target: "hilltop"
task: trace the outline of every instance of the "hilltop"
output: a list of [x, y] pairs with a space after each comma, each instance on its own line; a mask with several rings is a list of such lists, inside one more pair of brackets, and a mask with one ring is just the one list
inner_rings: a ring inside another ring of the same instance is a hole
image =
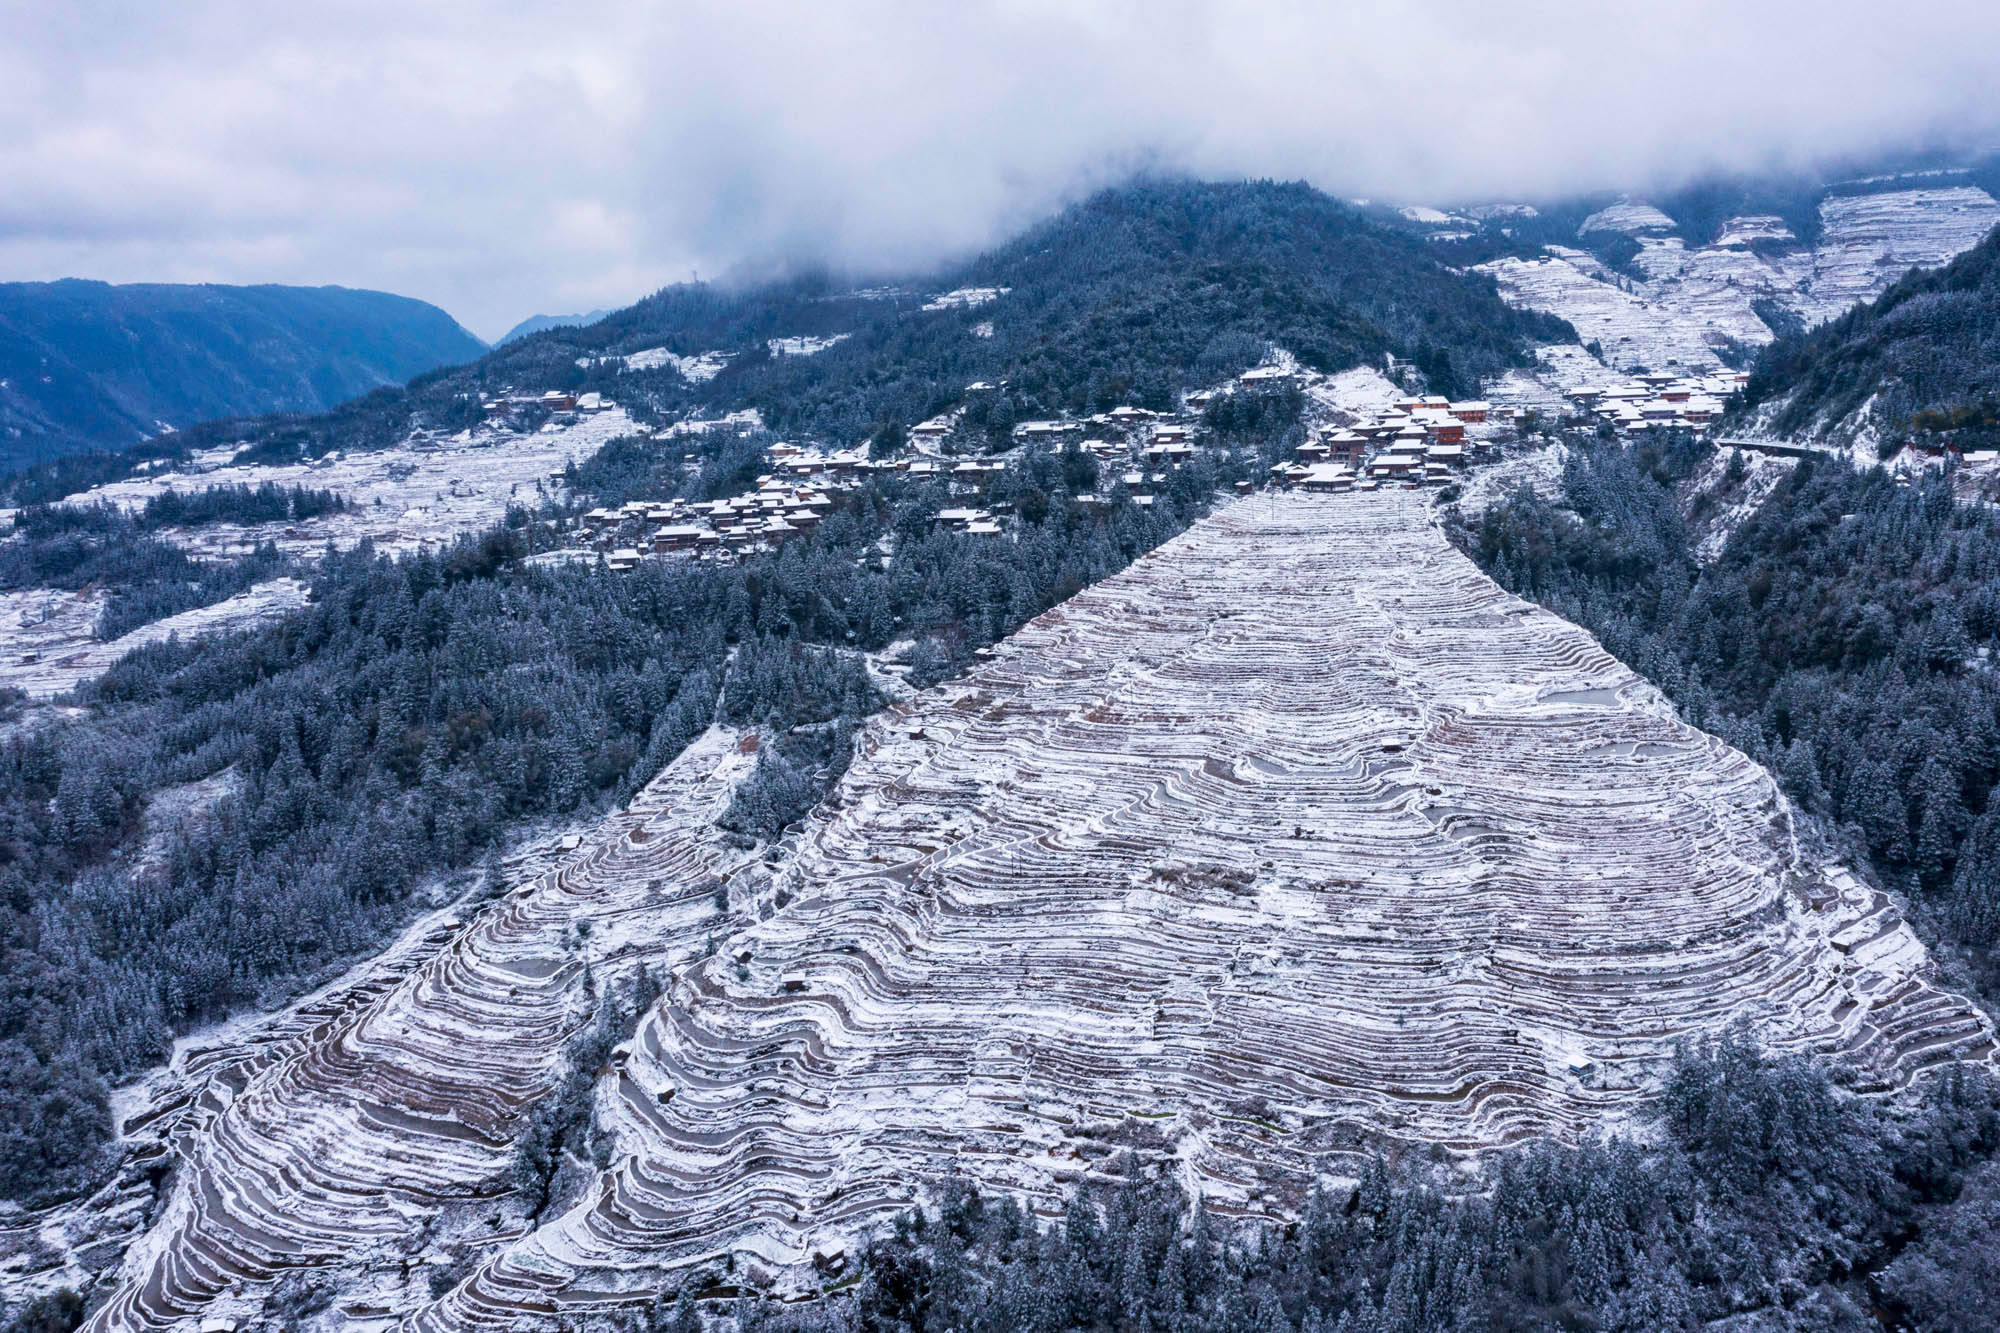
[[485, 346], [434, 305], [381, 292], [329, 287], [111, 284], [70, 279], [55, 282], [0, 284], [0, 461], [9, 465], [86, 449], [115, 449], [208, 419], [272, 412], [317, 412], [382, 386], [481, 355]]
[[1416, 364], [1437, 393], [1471, 393], [1481, 377], [1532, 364], [1534, 343], [1576, 340], [1562, 320], [1506, 306], [1490, 278], [1451, 270], [1421, 235], [1377, 220], [1303, 184], [1150, 182], [1102, 192], [991, 252], [941, 272], [856, 287], [823, 272], [738, 288], [677, 284], [589, 325], [554, 327], [502, 345], [476, 361], [318, 416], [294, 413], [222, 424], [187, 438], [190, 445], [240, 440], [269, 461], [401, 443], [414, 429], [448, 435], [480, 423], [509, 390], [602, 392], [649, 425], [753, 409], [770, 428], [846, 445], [889, 427], [906, 428], [958, 403], [968, 381], [1007, 382], [1000, 412], [1022, 418], [1102, 411], [1126, 402], [1165, 408], [1176, 387], [1218, 381], [1256, 364], [1275, 343], [1313, 370], [1334, 371], [1394, 358]]

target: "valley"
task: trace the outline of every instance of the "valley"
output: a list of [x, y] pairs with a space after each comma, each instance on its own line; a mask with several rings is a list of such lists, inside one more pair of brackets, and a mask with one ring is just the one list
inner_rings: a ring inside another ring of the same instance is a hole
[[[1949, 1059], [1992, 1063], [1991, 1024], [1943, 984], [1889, 898], [1801, 848], [1788, 805], [1761, 767], [1697, 730], [1582, 631], [1501, 591], [1445, 542], [1418, 492], [1244, 498], [1029, 624], [966, 674], [889, 708], [867, 725], [852, 769], [814, 814], [767, 853], [735, 850], [712, 822], [750, 763], [740, 731], [713, 729], [571, 855], [425, 946], [435, 951], [379, 987], [357, 986], [237, 1056], [184, 1056], [167, 1086], [183, 1108], [144, 1129], [184, 1163], [92, 1328], [167, 1328], [184, 1319], [255, 1317], [277, 1277], [307, 1266], [341, 1273], [341, 1327], [500, 1328], [519, 1318], [610, 1310], [722, 1265], [751, 1285], [810, 1291], [930, 1181], [957, 1174], [1051, 1214], [1077, 1181], [1117, 1174], [1116, 1153], [1181, 1179], [1223, 1217], [1293, 1217], [1315, 1181], [1356, 1177], [1375, 1145], [1437, 1143], [1462, 1163], [1539, 1134], [1566, 1140], [1634, 1122], [1673, 1043], [1743, 1022], [1772, 1047], [1825, 1057], [1859, 1090], [1891, 1090]], [[670, 981], [594, 1082], [610, 1153], [558, 1216], [535, 1220], [501, 1180], [512, 1141], [599, 991], [621, 985], [642, 962]]]

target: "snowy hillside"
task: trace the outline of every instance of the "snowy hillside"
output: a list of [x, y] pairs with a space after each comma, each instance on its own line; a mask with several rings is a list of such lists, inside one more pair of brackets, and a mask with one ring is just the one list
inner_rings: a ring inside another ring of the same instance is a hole
[[[260, 1317], [274, 1278], [302, 1265], [338, 1272], [344, 1323], [466, 1330], [629, 1305], [726, 1256], [733, 1282], [803, 1285], [949, 1172], [1046, 1209], [1124, 1148], [1199, 1185], [1219, 1217], [1290, 1217], [1323, 1174], [1353, 1175], [1374, 1132], [1471, 1156], [1540, 1132], [1571, 1140], [1639, 1113], [1658, 1062], [1677, 1040], [1746, 1021], [1778, 1049], [1842, 1053], [1862, 1087], [1892, 1088], [1955, 1052], [1990, 1058], [1993, 1034], [1978, 1009], [1947, 991], [1888, 897], [1800, 851], [1772, 777], [1729, 746], [1680, 722], [1662, 697], [1575, 627], [1502, 592], [1445, 542], [1420, 495], [1387, 491], [1343, 498], [1291, 494], [1241, 501], [1031, 624], [970, 673], [896, 706], [870, 724], [842, 786], [768, 859], [734, 847], [710, 823], [751, 765], [746, 737], [714, 729], [575, 853], [372, 984], [352, 986], [266, 1044], [161, 1082], [151, 1127], [185, 1164], [93, 1330]], [[598, 1112], [617, 1144], [565, 1210], [537, 1219], [495, 1183], [591, 992], [644, 963], [672, 976], [667, 993], [594, 1073]]]
[[2000, 222], [2000, 202], [1974, 186], [1958, 186], [1827, 197], [1820, 206], [1821, 235], [1813, 246], [1799, 245], [1782, 219], [1764, 214], [1728, 218], [1711, 243], [1693, 245], [1663, 233], [1674, 221], [1654, 206], [1628, 201], [1587, 218], [1578, 235], [1609, 231], [1627, 232], [1639, 245], [1627, 272], [1615, 272], [1586, 250], [1551, 245], [1540, 259], [1508, 257], [1479, 266], [1499, 283], [1504, 299], [1517, 306], [1562, 316], [1588, 341], [1599, 343], [1607, 362], [1618, 369], [1707, 368], [1738, 348], [1753, 349], [1773, 340], [1774, 329], [1756, 307], [1765, 301], [1809, 326], [1833, 318], [1860, 301], [1873, 299], [1911, 267], [1937, 265], [1971, 247]]

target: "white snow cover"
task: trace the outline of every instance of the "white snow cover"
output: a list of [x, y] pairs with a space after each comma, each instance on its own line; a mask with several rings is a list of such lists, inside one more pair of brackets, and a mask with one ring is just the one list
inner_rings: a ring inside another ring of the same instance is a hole
[[951, 309], [969, 309], [991, 303], [1012, 290], [1008, 287], [971, 287], [956, 289], [939, 295], [924, 303], [921, 308], [926, 311], [935, 311]]
[[1833, 319], [1856, 303], [1873, 299], [1912, 267], [1939, 265], [1974, 245], [2000, 223], [2000, 203], [1977, 187], [1966, 186], [1828, 198], [1821, 206], [1823, 238], [1815, 254], [1808, 299], [1800, 309], [1809, 324]]
[[1791, 241], [1796, 238], [1784, 219], [1776, 215], [1748, 215], [1726, 219], [1713, 242], [1716, 246], [1731, 246], [1746, 245], [1755, 240]]
[[168, 616], [110, 641], [97, 641], [92, 635], [103, 601], [94, 591], [72, 593], [42, 589], [0, 593], [0, 687], [21, 689], [32, 699], [61, 695], [98, 676], [132, 650], [176, 636], [187, 638], [206, 633], [246, 628], [305, 605], [308, 588], [299, 580], [283, 578], [260, 583], [218, 603]]
[[[1741, 525], [1754, 515], [1777, 487], [1797, 467], [1797, 458], [1725, 448], [1711, 452], [1681, 488], [1682, 512], [1692, 511], [1697, 497], [1710, 497], [1699, 517], [1690, 519], [1689, 528], [1697, 561], [1706, 565], [1719, 558], [1729, 539]], [[1728, 475], [1733, 457], [1740, 459], [1741, 479], [1732, 482]]]
[[1612, 275], [1586, 253], [1550, 246], [1544, 258], [1528, 260], [1509, 257], [1479, 267], [1495, 278], [1502, 298], [1511, 304], [1554, 313], [1569, 321], [1583, 341], [1600, 343], [1607, 363], [1618, 368], [1632, 367], [1708, 369], [1720, 364], [1712, 345], [1712, 333], [1666, 301], [1653, 297], [1645, 286]]
[[709, 351], [693, 356], [681, 356], [662, 347], [646, 349], [618, 358], [604, 358], [608, 360], [622, 360], [624, 369], [636, 371], [651, 370], [671, 366], [687, 380], [699, 383], [713, 378], [728, 364], [728, 354], [721, 351]]
[[1305, 394], [1312, 403], [1333, 413], [1344, 413], [1356, 416], [1378, 414], [1390, 407], [1404, 393], [1380, 371], [1370, 367], [1360, 367], [1323, 377], [1311, 376], [1306, 379]]
[[1562, 395], [1569, 389], [1585, 387], [1606, 388], [1623, 382], [1618, 373], [1593, 357], [1583, 348], [1573, 344], [1549, 344], [1535, 348], [1537, 363], [1533, 369], [1509, 369], [1484, 390], [1493, 402], [1558, 417], [1571, 408]]
[[159, 1080], [144, 1137], [173, 1143], [184, 1160], [164, 1211], [126, 1253], [126, 1279], [91, 1328], [155, 1328], [196, 1317], [248, 1315], [271, 1276], [296, 1266], [348, 1266], [343, 1302], [404, 1306], [429, 1295], [423, 1270], [404, 1265], [435, 1241], [418, 1234], [446, 1205], [490, 1198], [501, 1188], [523, 1113], [552, 1084], [565, 1038], [591, 1017], [586, 968], [607, 981], [642, 960], [661, 970], [689, 962], [710, 930], [731, 925], [712, 904], [715, 886], [750, 857], [723, 844], [709, 827], [755, 759], [740, 750], [737, 733], [719, 729], [704, 736], [580, 848], [539, 850], [509, 870], [531, 881], [466, 925], [463, 910], [432, 917], [373, 965], [269, 1022], [179, 1051], [173, 1076]]
[[1561, 482], [1563, 468], [1568, 456], [1568, 448], [1560, 443], [1525, 452], [1515, 452], [1492, 466], [1474, 469], [1462, 484], [1458, 507], [1467, 518], [1476, 519], [1487, 510], [1510, 498], [1522, 487], [1527, 487], [1549, 503], [1560, 505], [1566, 504]]
[[702, 434], [719, 429], [734, 430], [753, 430], [762, 429], [763, 423], [759, 409], [747, 408], [726, 413], [716, 418], [693, 418], [674, 423], [665, 433], [671, 437], [693, 434]]
[[[1747, 1020], [1768, 1044], [1849, 1062], [1861, 1089], [1891, 1089], [1953, 1054], [1990, 1059], [1993, 1033], [1976, 1007], [1938, 987], [1930, 961], [1887, 898], [1800, 852], [1772, 778], [1738, 752], [1678, 721], [1663, 698], [1574, 626], [1504, 593], [1445, 542], [1417, 493], [1260, 495], [1237, 503], [1024, 628], [969, 674], [897, 704], [866, 727], [852, 770], [771, 866], [725, 845], [708, 825], [751, 760], [728, 732], [711, 733], [573, 859], [440, 944], [431, 960], [268, 1051], [187, 1112], [175, 1188], [92, 1328], [133, 1329], [248, 1308], [276, 1272], [303, 1264], [344, 1266], [344, 1293], [422, 1330], [483, 1329], [650, 1296], [691, 1266], [733, 1253], [735, 1281], [784, 1283], [820, 1252], [882, 1224], [949, 1171], [1049, 1208], [1078, 1180], [1112, 1171], [1114, 1140], [1175, 1171], [1222, 1215], [1288, 1217], [1322, 1172], [1352, 1173], [1371, 1131], [1473, 1153], [1544, 1132], [1569, 1140], [1634, 1113], [1675, 1040]], [[528, 1106], [552, 1081], [559, 1042], [585, 1018], [584, 967], [604, 984], [642, 958], [673, 966], [671, 990], [599, 1079], [598, 1112], [618, 1140], [609, 1167], [571, 1210], [523, 1233], [488, 1201]], [[483, 1261], [439, 1300], [409, 1262], [444, 1234], [483, 1247]]]
[[612, 438], [633, 433], [636, 425], [622, 409], [613, 407], [527, 436], [483, 427], [444, 439], [413, 438], [397, 448], [330, 455], [323, 459], [280, 466], [230, 463], [233, 447], [207, 451], [176, 469], [110, 483], [68, 498], [65, 503], [109, 502], [132, 509], [168, 488], [189, 491], [212, 485], [269, 483], [333, 490], [354, 503], [353, 510], [296, 522], [257, 525], [215, 524], [161, 534], [199, 556], [242, 555], [268, 539], [292, 555], [317, 556], [329, 541], [344, 549], [367, 537], [387, 553], [443, 544], [501, 521], [510, 502], [534, 507], [537, 484], [547, 487], [568, 462], [586, 460]]
[[1672, 230], [1675, 225], [1673, 219], [1653, 205], [1627, 199], [1588, 216], [1578, 228], [1579, 237], [1595, 231], [1606, 230], [1633, 233], [1655, 230]]
[[[1554, 246], [1535, 260], [1505, 259], [1479, 267], [1499, 283], [1503, 300], [1567, 318], [1586, 341], [1598, 341], [1612, 367], [1707, 369], [1719, 363], [1718, 351], [1731, 345], [1762, 346], [1775, 336], [1753, 306], [1767, 298], [1812, 325], [1836, 317], [1858, 302], [1872, 299], [1911, 267], [1940, 264], [1971, 246], [2000, 222], [2000, 202], [1974, 187], [1946, 187], [1828, 198], [1821, 204], [1821, 236], [1815, 248], [1762, 256], [1747, 248], [1751, 239], [1785, 240], [1790, 234], [1780, 218], [1764, 214], [1725, 221], [1714, 244], [1689, 248], [1680, 238], [1640, 235], [1641, 250], [1634, 262], [1645, 280], [1612, 273], [1587, 252]], [[1658, 213], [1649, 206], [1625, 204], [1592, 216], [1582, 229], [1637, 230], [1635, 209]]]
[[809, 335], [768, 339], [766, 345], [772, 356], [801, 355], [813, 355], [825, 350], [851, 337], [851, 333], [845, 332], [829, 336]]

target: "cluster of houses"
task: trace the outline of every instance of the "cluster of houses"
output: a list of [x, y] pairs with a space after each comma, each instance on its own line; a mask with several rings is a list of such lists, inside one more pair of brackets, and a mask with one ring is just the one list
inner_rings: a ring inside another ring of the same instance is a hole
[[1701, 433], [1723, 412], [1724, 400], [1749, 380], [1747, 372], [1725, 371], [1701, 376], [1684, 376], [1668, 373], [1638, 375], [1626, 383], [1605, 388], [1581, 387], [1565, 391], [1572, 419], [1588, 422], [1604, 422], [1625, 432], [1661, 428], [1682, 428]]
[[528, 408], [539, 408], [552, 413], [594, 413], [607, 410], [614, 405], [595, 392], [581, 394], [560, 390], [548, 390], [540, 393], [508, 391], [482, 402], [482, 410], [488, 419], [507, 418]]
[[1474, 458], [1485, 456], [1492, 444], [1477, 428], [1512, 421], [1515, 409], [1478, 400], [1452, 401], [1440, 396], [1410, 396], [1396, 401], [1390, 409], [1355, 424], [1323, 426], [1312, 440], [1298, 447], [1296, 461], [1277, 464], [1270, 470], [1280, 485], [1320, 491], [1375, 489], [1385, 484], [1414, 486], [1442, 484]]
[[[865, 447], [816, 451], [785, 443], [771, 446], [772, 470], [749, 494], [707, 504], [638, 502], [586, 514], [584, 520], [613, 569], [633, 569], [647, 554], [729, 554], [772, 547], [813, 528], [832, 505], [827, 494], [888, 471], [945, 483], [956, 498], [973, 500], [1008, 466], [1004, 457], [949, 457], [940, 447], [958, 428], [960, 413], [954, 410], [911, 427], [912, 456], [872, 460]], [[1294, 459], [1271, 469], [1278, 484], [1323, 492], [1441, 484], [1492, 449], [1497, 427], [1513, 423], [1515, 407], [1413, 394], [1353, 424], [1322, 426]], [[1182, 413], [1163, 413], [1126, 405], [1081, 421], [1028, 421], [1015, 426], [1017, 442], [1057, 447], [1073, 441], [1105, 465], [1104, 476], [1139, 506], [1153, 505], [1155, 490], [1196, 453], [1187, 413], [1205, 410], [1213, 392], [1189, 393]], [[1707, 422], [1735, 382], [1641, 376], [1632, 390], [1571, 391], [1579, 407], [1643, 400], [1641, 421], [1655, 400], [1675, 406], [1677, 422]], [[998, 537], [1006, 531], [1000, 510], [958, 504], [937, 514], [939, 527], [973, 536]], [[1256, 367], [1238, 378], [1250, 386], [1295, 375], [1286, 367]], [[967, 385], [968, 396], [1004, 386], [982, 382]], [[1077, 496], [1081, 504], [1112, 504], [1107, 495]], [[536, 398], [555, 409], [563, 394]], [[581, 400], [570, 400], [570, 409], [589, 410]]]
[[[618, 507], [594, 509], [582, 516], [585, 527], [613, 570], [631, 570], [649, 555], [685, 554], [697, 559], [774, 548], [792, 537], [812, 530], [832, 507], [831, 493], [863, 484], [872, 474], [897, 472], [944, 481], [955, 494], [974, 494], [1006, 469], [1004, 460], [870, 459], [864, 447], [838, 451], [811, 451], [786, 442], [770, 447], [774, 472], [758, 477], [756, 489], [736, 497], [709, 502], [672, 501], [634, 501]], [[956, 508], [941, 512], [939, 524], [977, 536], [994, 536], [1003, 531], [995, 515], [984, 509]], [[698, 460], [694, 454], [684, 460], [692, 467]]]
[[[613, 570], [632, 570], [646, 554], [685, 552], [695, 555], [777, 545], [816, 526], [831, 507], [831, 500], [822, 490], [769, 477], [760, 480], [758, 490], [733, 498], [704, 503], [677, 499], [665, 502], [632, 501], [620, 507], [595, 509], [584, 515], [584, 523]], [[619, 546], [619, 540], [631, 540], [636, 530], [643, 545]]]

